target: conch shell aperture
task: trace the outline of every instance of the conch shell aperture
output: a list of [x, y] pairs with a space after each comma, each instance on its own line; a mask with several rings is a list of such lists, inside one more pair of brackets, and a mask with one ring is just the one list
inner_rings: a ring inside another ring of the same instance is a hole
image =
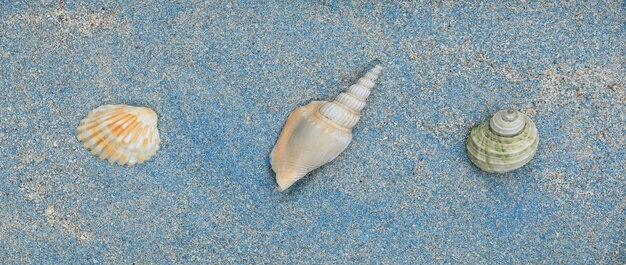
[[272, 168], [276, 175], [276, 180], [281, 190], [285, 190], [308, 173], [335, 159], [348, 146], [352, 138], [352, 129], [358, 121], [360, 112], [365, 106], [365, 100], [369, 96], [382, 69], [381, 65], [376, 65], [353, 85], [330, 102], [322, 101], [314, 101], [293, 111], [288, 118], [286, 123], [270, 156]]
[[105, 105], [92, 110], [80, 123], [77, 129], [77, 138], [84, 143], [84, 147], [91, 150], [92, 154], [113, 163], [117, 163], [121, 165], [132, 165], [149, 160], [158, 151], [160, 140], [157, 125], [158, 116], [154, 111], [149, 108], [143, 107], [136, 107], [125, 105]]

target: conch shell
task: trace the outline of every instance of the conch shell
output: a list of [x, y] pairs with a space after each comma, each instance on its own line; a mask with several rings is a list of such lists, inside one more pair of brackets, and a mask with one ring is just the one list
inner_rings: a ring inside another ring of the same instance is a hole
[[472, 129], [470, 136], [466, 142], [468, 156], [473, 163], [481, 169], [488, 172], [503, 173], [517, 169], [523, 166], [533, 158], [537, 150], [539, 137], [537, 129], [534, 123], [525, 115], [513, 109], [499, 111], [488, 121]]
[[84, 147], [91, 150], [92, 154], [111, 163], [117, 163], [121, 165], [132, 165], [149, 160], [158, 151], [160, 140], [157, 125], [158, 116], [154, 111], [149, 108], [143, 107], [136, 107], [124, 105], [105, 105], [92, 110], [80, 123], [77, 129], [77, 138], [84, 143]]
[[276, 175], [276, 180], [281, 190], [285, 190], [308, 173], [333, 160], [348, 146], [352, 138], [352, 129], [358, 121], [360, 111], [364, 108], [366, 99], [375, 85], [375, 81], [382, 70], [381, 65], [377, 65], [344, 92], [338, 95], [333, 102], [319, 101], [314, 101], [293, 111], [287, 121], [270, 156], [272, 168]]

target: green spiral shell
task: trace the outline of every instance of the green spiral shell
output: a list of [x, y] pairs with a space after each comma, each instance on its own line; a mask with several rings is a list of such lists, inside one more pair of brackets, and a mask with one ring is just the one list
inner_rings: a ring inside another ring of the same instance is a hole
[[501, 173], [508, 172], [520, 168], [530, 161], [535, 155], [538, 145], [538, 132], [534, 123], [529, 118], [525, 117], [525, 126], [518, 134], [508, 137], [498, 135], [491, 130], [489, 121], [481, 124], [473, 128], [469, 137], [466, 142], [468, 156], [473, 163], [481, 169], [488, 172]]

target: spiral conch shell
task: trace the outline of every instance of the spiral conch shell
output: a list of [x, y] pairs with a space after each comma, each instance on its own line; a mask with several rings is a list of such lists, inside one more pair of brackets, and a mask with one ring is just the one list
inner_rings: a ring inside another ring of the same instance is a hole
[[80, 123], [77, 129], [77, 138], [84, 143], [84, 147], [90, 149], [92, 154], [104, 160], [105, 159], [112, 163], [117, 163], [121, 165], [132, 165], [149, 160], [158, 151], [160, 140], [157, 125], [158, 116], [154, 111], [149, 108], [124, 105], [105, 105], [92, 110]]
[[466, 143], [468, 156], [475, 165], [487, 172], [504, 173], [520, 168], [530, 161], [534, 156], [538, 146], [538, 132], [534, 123], [525, 115], [513, 109], [498, 111], [491, 119], [491, 120], [473, 128], [469, 137]]
[[381, 65], [376, 65], [353, 85], [348, 88], [345, 92], [338, 95], [333, 102], [314, 101], [293, 111], [289, 117], [270, 156], [272, 168], [276, 175], [276, 179], [280, 189], [284, 190], [313, 170], [333, 160], [348, 146], [352, 138], [352, 129], [358, 121], [360, 111], [364, 108], [366, 99], [375, 85], [375, 81], [382, 69]]

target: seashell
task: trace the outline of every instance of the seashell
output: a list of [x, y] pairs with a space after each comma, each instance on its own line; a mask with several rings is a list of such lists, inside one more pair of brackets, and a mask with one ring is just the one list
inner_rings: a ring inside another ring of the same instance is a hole
[[137, 107], [125, 105], [105, 105], [92, 110], [80, 123], [77, 129], [77, 138], [84, 143], [84, 147], [91, 150], [92, 154], [104, 160], [105, 159], [112, 163], [117, 163], [121, 165], [132, 165], [149, 160], [158, 151], [160, 140], [157, 125], [158, 116], [152, 109], [144, 107]]
[[471, 132], [470, 136], [466, 142], [468, 156], [473, 163], [481, 169], [488, 172], [503, 173], [517, 169], [523, 166], [533, 158], [536, 152], [538, 145], [538, 132], [534, 123], [525, 115], [513, 109], [499, 111], [488, 121], [473, 128]]
[[382, 69], [381, 65], [376, 65], [353, 85], [330, 102], [322, 101], [314, 101], [293, 111], [287, 121], [270, 156], [272, 168], [276, 175], [276, 180], [281, 190], [285, 190], [308, 173], [333, 160], [348, 146], [352, 138], [352, 129], [359, 120], [359, 113], [365, 106], [365, 101], [375, 85], [375, 81]]

